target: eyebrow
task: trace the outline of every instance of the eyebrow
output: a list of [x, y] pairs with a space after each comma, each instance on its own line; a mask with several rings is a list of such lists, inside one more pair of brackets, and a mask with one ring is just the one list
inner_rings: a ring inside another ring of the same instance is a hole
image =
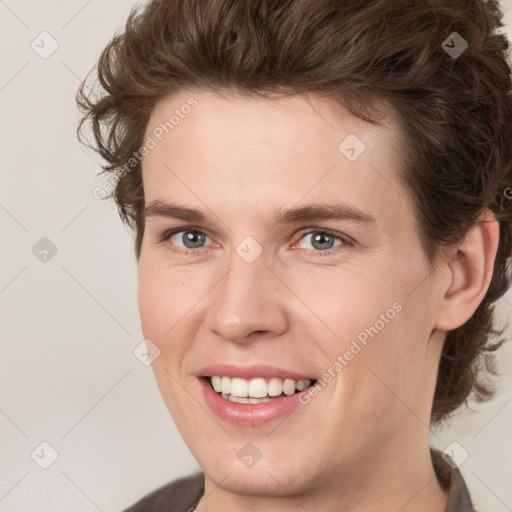
[[[371, 226], [376, 226], [376, 218], [372, 215], [354, 206], [340, 203], [327, 203], [325, 204], [310, 204], [303, 206], [284, 210], [281, 208], [275, 211], [272, 224], [288, 224], [300, 222], [309, 222], [333, 220], [344, 220], [353, 221]], [[207, 223], [208, 218], [202, 211], [173, 203], [169, 203], [159, 199], [150, 203], [145, 209], [145, 218], [157, 216], [157, 217], [174, 218], [195, 223]]]

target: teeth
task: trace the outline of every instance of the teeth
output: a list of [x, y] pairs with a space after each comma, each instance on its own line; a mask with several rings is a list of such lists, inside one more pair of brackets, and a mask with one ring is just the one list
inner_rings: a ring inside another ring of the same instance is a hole
[[217, 376], [213, 376], [215, 377], [211, 377], [211, 382], [213, 387], [216, 392], [221, 392], [222, 390], [222, 378]]
[[268, 383], [267, 386], [267, 394], [270, 396], [278, 396], [282, 394], [283, 390], [283, 382], [281, 379], [277, 378], [271, 378]]
[[283, 384], [283, 392], [287, 395], [291, 395], [295, 393], [296, 382], [292, 379], [286, 379]]
[[267, 386], [266, 381], [262, 378], [255, 378], [249, 381], [248, 390], [248, 396], [255, 398], [261, 398], [266, 397], [267, 393]]
[[263, 378], [256, 378], [249, 380], [238, 378], [232, 378], [225, 376], [211, 376], [211, 382], [214, 390], [230, 401], [241, 403], [259, 403], [265, 401], [269, 401], [268, 397], [276, 397], [284, 394], [289, 396], [294, 394], [296, 390], [301, 391], [305, 389], [311, 385], [311, 380], [307, 379], [302, 380], [271, 378], [268, 381]]
[[308, 381], [310, 384], [310, 381], [304, 380], [298, 380], [296, 383], [296, 389], [300, 391], [304, 390], [305, 388], [309, 386]]
[[230, 393], [231, 387], [231, 379], [228, 377], [222, 377], [221, 380], [221, 389], [223, 393]]
[[220, 394], [223, 398], [228, 400], [232, 402], [248, 404], [256, 404], [270, 401], [271, 399], [267, 397], [261, 398], [251, 398], [239, 397], [222, 393]]

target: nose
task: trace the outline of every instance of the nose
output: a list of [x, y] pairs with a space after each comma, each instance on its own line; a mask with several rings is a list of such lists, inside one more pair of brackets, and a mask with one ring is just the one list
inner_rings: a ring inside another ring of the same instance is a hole
[[244, 261], [238, 254], [234, 253], [227, 272], [209, 295], [208, 309], [206, 313], [206, 320], [208, 328], [223, 339], [239, 344], [248, 343], [263, 337], [272, 337], [287, 331], [289, 319], [285, 304], [288, 291], [283, 284], [267, 266], [266, 260], [263, 254], [250, 264]]

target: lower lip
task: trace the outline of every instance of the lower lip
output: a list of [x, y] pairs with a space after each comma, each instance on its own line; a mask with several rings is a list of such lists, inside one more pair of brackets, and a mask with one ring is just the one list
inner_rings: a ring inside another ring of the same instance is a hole
[[242, 425], [261, 425], [285, 417], [302, 404], [299, 400], [301, 394], [306, 394], [309, 388], [301, 392], [257, 404], [242, 404], [229, 401], [221, 397], [211, 386], [209, 379], [203, 378], [199, 378], [205, 400], [212, 411], [220, 418], [231, 423]]

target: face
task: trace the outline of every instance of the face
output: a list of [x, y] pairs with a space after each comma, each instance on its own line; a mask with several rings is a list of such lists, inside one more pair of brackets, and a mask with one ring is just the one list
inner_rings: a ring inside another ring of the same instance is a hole
[[269, 99], [215, 95], [182, 90], [156, 104], [146, 131], [147, 152], [143, 162], [143, 181], [147, 214], [138, 272], [138, 300], [142, 329], [157, 356], [152, 365], [162, 397], [185, 441], [209, 480], [231, 492], [276, 496], [318, 488], [336, 481], [356, 482], [391, 454], [412, 453], [416, 444], [426, 442], [439, 346], [433, 335], [436, 310], [436, 277], [429, 270], [414, 222], [411, 198], [398, 180], [400, 132], [391, 121], [382, 128], [366, 123], [330, 100], [312, 96]]

